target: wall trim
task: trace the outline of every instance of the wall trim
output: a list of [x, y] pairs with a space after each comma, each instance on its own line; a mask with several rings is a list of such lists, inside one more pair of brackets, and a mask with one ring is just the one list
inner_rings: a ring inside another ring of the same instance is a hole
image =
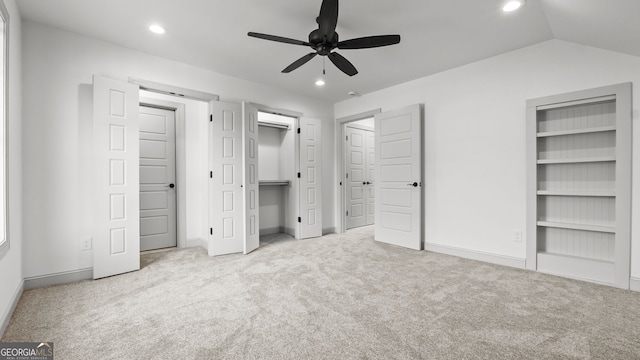
[[190, 238], [192, 239], [187, 239], [186, 243], [186, 247], [188, 248], [195, 247], [201, 247], [205, 249], [208, 249], [207, 242], [205, 239], [201, 238]]
[[630, 279], [630, 290], [640, 292], [640, 278], [636, 278], [632, 277]]
[[494, 264], [512, 267], [521, 269], [525, 269], [525, 258], [520, 258], [495, 254], [473, 250], [466, 249], [442, 245], [430, 243], [424, 243], [424, 250], [469, 259], [481, 261]]
[[24, 283], [24, 290], [28, 290], [55, 285], [60, 285], [83, 280], [89, 280], [93, 279], [93, 268], [86, 268], [77, 270], [44, 275], [25, 278]]
[[2, 338], [15, 310], [20, 299], [24, 291], [24, 281], [21, 281], [18, 286], [14, 292], [11, 302], [9, 307], [2, 316], [0, 324], [0, 338]]
[[323, 228], [322, 233], [323, 236], [330, 234], [336, 233], [336, 227], [329, 227], [327, 228]]

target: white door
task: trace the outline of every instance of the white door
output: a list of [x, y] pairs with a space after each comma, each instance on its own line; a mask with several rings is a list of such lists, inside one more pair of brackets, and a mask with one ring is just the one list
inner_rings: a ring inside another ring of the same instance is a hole
[[242, 108], [240, 104], [211, 101], [210, 106], [211, 116], [209, 126], [209, 164], [210, 168], [209, 189], [209, 226], [208, 252], [210, 256], [242, 252], [244, 249], [244, 237], [245, 227], [243, 205], [243, 152], [242, 141], [243, 137], [242, 114]]
[[321, 161], [321, 121], [316, 119], [300, 118], [299, 150], [300, 170], [300, 198], [299, 233], [301, 239], [322, 236], [322, 194], [321, 190], [322, 186]]
[[365, 130], [350, 127], [346, 127], [346, 160], [347, 168], [345, 173], [346, 193], [346, 199], [347, 203], [346, 212], [346, 228], [349, 229], [366, 225], [367, 215], [367, 202], [365, 198], [367, 194], [366, 180], [368, 171], [366, 162], [367, 152], [366, 143], [367, 139]]
[[140, 106], [139, 164], [140, 198], [140, 251], [177, 246], [176, 221], [176, 201], [175, 126], [175, 112], [171, 110]]
[[367, 205], [365, 209], [366, 217], [365, 225], [371, 225], [375, 223], [375, 135], [374, 131], [367, 131], [365, 135], [366, 137], [366, 146], [365, 150], [366, 158], [366, 174], [365, 179], [366, 181], [365, 194], [364, 198]]
[[421, 172], [421, 114], [419, 105], [414, 105], [403, 109], [375, 114], [375, 125], [376, 183], [375, 240], [417, 250], [421, 250]]
[[94, 75], [93, 80], [93, 166], [94, 184], [93, 215], [93, 253], [94, 257], [93, 276], [96, 279], [140, 269], [139, 211], [139, 145], [138, 141], [139, 131], [139, 88], [135, 85]]
[[258, 112], [256, 107], [247, 103], [243, 103], [244, 137], [244, 148], [245, 152], [243, 158], [245, 163], [244, 168], [244, 194], [245, 218], [244, 253], [247, 254], [259, 247], [259, 207], [258, 144]]

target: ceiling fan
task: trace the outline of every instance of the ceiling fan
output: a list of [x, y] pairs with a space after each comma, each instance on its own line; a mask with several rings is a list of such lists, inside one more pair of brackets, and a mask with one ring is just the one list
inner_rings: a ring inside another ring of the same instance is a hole
[[383, 35], [363, 37], [340, 41], [338, 34], [335, 30], [338, 18], [338, 0], [323, 0], [319, 15], [316, 19], [318, 25], [318, 29], [312, 31], [308, 36], [309, 42], [277, 36], [253, 32], [249, 32], [247, 36], [284, 43], [311, 47], [315, 51], [303, 56], [281, 71], [284, 73], [288, 73], [296, 69], [309, 61], [317, 55], [328, 56], [331, 62], [343, 72], [350, 76], [356, 75], [358, 72], [354, 65], [341, 55], [332, 51], [335, 49], [359, 49], [372, 48], [398, 44], [400, 41], [400, 35]]

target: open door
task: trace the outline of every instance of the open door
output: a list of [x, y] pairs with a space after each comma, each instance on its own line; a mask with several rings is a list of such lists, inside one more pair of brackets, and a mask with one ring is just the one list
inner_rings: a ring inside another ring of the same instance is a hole
[[242, 143], [243, 139], [242, 108], [240, 104], [211, 101], [210, 107], [211, 114], [209, 128], [209, 223], [208, 253], [210, 256], [244, 252], [244, 237], [245, 227], [243, 197], [243, 169], [244, 165]]
[[94, 75], [93, 80], [93, 181], [94, 185], [93, 214], [93, 253], [94, 257], [93, 278], [97, 279], [140, 269], [139, 194], [139, 89], [137, 85]]
[[245, 153], [243, 157], [245, 162], [244, 167], [244, 194], [245, 218], [244, 254], [248, 254], [259, 247], [259, 205], [258, 146], [258, 111], [256, 107], [248, 103], [243, 103], [244, 139], [244, 147]]
[[375, 169], [376, 177], [375, 196], [377, 203], [375, 209], [375, 240], [399, 246], [420, 250], [422, 245], [421, 222], [421, 185], [421, 113], [419, 105], [414, 105], [406, 108], [394, 111], [380, 113], [375, 115], [375, 148], [376, 160]]
[[301, 239], [322, 236], [322, 206], [321, 201], [322, 197], [321, 148], [321, 121], [317, 119], [301, 118], [299, 132], [299, 150], [300, 171], [299, 204], [300, 214], [298, 219], [299, 223], [299, 234]]

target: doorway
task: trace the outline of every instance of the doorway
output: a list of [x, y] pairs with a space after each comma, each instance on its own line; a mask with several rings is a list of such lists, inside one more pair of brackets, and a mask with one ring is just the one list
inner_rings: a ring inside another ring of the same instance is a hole
[[370, 118], [349, 123], [346, 126], [344, 154], [345, 172], [345, 229], [350, 229], [374, 224], [375, 220], [375, 173], [374, 169], [375, 163], [375, 142], [374, 119]]
[[174, 110], [157, 108], [146, 106], [140, 106], [140, 116], [139, 142], [140, 158], [139, 166], [140, 184], [140, 251], [144, 251], [177, 246], [177, 230], [176, 175], [176, 148], [175, 125], [176, 114]]

